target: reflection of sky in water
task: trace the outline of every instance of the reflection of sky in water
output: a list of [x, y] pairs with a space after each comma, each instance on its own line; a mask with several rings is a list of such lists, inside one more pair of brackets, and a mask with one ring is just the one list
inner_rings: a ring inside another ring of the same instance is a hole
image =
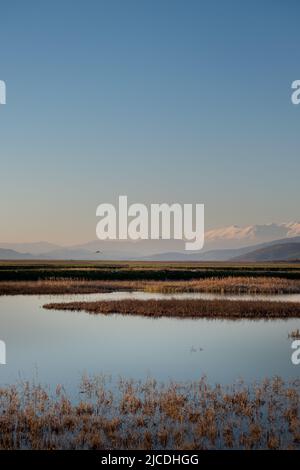
[[154, 295], [115, 293], [107, 295], [53, 296], [16, 296], [0, 297], [0, 338], [6, 342], [7, 350], [7, 365], [0, 367], [0, 384], [14, 382], [19, 379], [32, 379], [37, 372], [39, 381], [55, 385], [60, 382], [73, 389], [78, 384], [82, 373], [119, 375], [141, 379], [149, 375], [160, 380], [172, 379], [177, 380], [197, 379], [205, 373], [211, 382], [229, 383], [240, 377], [250, 381], [276, 375], [292, 379], [299, 376], [300, 366], [296, 366], [291, 363], [291, 342], [288, 338], [288, 333], [300, 327], [300, 320], [252, 321], [205, 320], [150, 319], [139, 317], [124, 317], [120, 315], [94, 316], [86, 313], [49, 311], [43, 309], [42, 305], [47, 302], [76, 299], [115, 298], [134, 296], [146, 298]]

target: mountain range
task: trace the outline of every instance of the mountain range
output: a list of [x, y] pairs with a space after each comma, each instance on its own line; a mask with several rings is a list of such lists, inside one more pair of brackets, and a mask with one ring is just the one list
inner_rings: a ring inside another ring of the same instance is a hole
[[234, 225], [207, 231], [205, 235], [205, 246], [200, 252], [184, 251], [184, 240], [167, 240], [109, 241], [103, 241], [97, 240], [73, 246], [61, 246], [46, 242], [20, 243], [0, 243], [0, 259], [12, 259], [79, 260], [142, 260], [175, 261], [262, 261], [291, 260], [300, 259], [300, 222], [292, 222], [277, 224], [251, 225], [244, 227]]

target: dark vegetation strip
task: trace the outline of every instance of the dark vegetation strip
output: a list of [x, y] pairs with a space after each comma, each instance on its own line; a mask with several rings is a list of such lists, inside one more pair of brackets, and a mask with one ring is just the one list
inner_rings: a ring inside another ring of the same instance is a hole
[[110, 314], [117, 313], [125, 315], [136, 315], [154, 318], [161, 317], [190, 318], [243, 318], [247, 319], [296, 318], [300, 318], [300, 303], [288, 302], [233, 300], [212, 300], [196, 299], [180, 300], [176, 299], [160, 300], [141, 300], [128, 299], [120, 301], [104, 301], [82, 302], [52, 303], [43, 306], [47, 309], [78, 311], [84, 311], [93, 314]]
[[108, 269], [104, 268], [98, 269], [91, 268], [87, 269], [77, 269], [72, 268], [64, 269], [36, 269], [14, 268], [10, 267], [9, 269], [0, 268], [0, 281], [31, 281], [44, 280], [52, 278], [62, 278], [92, 280], [143, 280], [160, 281], [181, 280], [204, 279], [215, 277], [221, 278], [228, 277], [273, 277], [289, 279], [300, 279], [300, 270], [263, 268], [265, 269], [233, 268], [220, 268], [166, 269], [128, 269], [118, 268]]

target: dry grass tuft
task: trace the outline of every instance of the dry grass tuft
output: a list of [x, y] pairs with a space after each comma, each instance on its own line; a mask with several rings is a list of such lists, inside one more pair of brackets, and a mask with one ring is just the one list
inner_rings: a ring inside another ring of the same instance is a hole
[[210, 386], [204, 378], [197, 382], [161, 384], [157, 385], [155, 381], [138, 382], [122, 380], [110, 390], [104, 378], [90, 378], [84, 377], [80, 390], [81, 400], [75, 403], [70, 400], [61, 387], [57, 387], [56, 393], [52, 396], [41, 387], [25, 383], [18, 386], [4, 387], [0, 389], [0, 449], [185, 449], [273, 449], [300, 448], [299, 390], [300, 382], [285, 383], [278, 377], [248, 386], [241, 382], [229, 387]]

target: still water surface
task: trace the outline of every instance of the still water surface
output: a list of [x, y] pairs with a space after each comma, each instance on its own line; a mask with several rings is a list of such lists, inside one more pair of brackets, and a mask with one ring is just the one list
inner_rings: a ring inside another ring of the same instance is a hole
[[[198, 379], [205, 374], [211, 383], [231, 383], [242, 376], [247, 382], [278, 375], [289, 380], [299, 377], [300, 367], [291, 363], [291, 341], [287, 334], [300, 327], [300, 319], [259, 321], [238, 320], [186, 319], [182, 320], [165, 318], [154, 319], [116, 315], [103, 316], [77, 312], [46, 310], [41, 307], [46, 303], [56, 301], [137, 298], [217, 298], [215, 294], [158, 294], [117, 292], [108, 294], [96, 294], [64, 296], [0, 296], [0, 339], [6, 342], [8, 364], [0, 366], [0, 385], [34, 378], [39, 382], [53, 386], [62, 383], [72, 394], [76, 390], [82, 374], [107, 374], [113, 377], [123, 376], [128, 378], [143, 379], [150, 376], [162, 381]], [[257, 296], [270, 299], [300, 301], [300, 295], [279, 296]], [[236, 296], [226, 296], [230, 298], [241, 298]]]

